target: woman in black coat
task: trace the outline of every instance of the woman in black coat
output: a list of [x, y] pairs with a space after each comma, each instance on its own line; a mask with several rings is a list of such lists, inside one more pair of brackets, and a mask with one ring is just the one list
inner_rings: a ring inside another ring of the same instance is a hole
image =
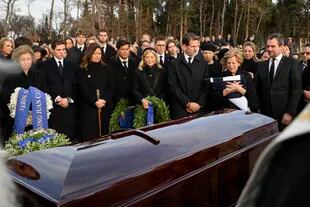
[[217, 109], [222, 108], [227, 108], [240, 109], [230, 101], [228, 100], [232, 97], [238, 97], [245, 96], [248, 102], [248, 106], [250, 111], [257, 112], [258, 108], [257, 95], [254, 83], [250, 74], [246, 71], [240, 70], [239, 67], [242, 64], [243, 58], [241, 54], [238, 49], [230, 49], [225, 55], [222, 60], [222, 63], [228, 71], [224, 71], [222, 75], [223, 77], [240, 75], [242, 80], [243, 81], [235, 81], [227, 82], [222, 90], [213, 91], [212, 93], [216, 103]]
[[[107, 134], [108, 132], [109, 121], [112, 113], [113, 105], [114, 82], [113, 75], [111, 70], [106, 64], [102, 62], [102, 55], [100, 46], [95, 43], [91, 43], [87, 49], [81, 65], [82, 70], [80, 80], [80, 91], [81, 95], [80, 106], [80, 134], [80, 138], [84, 140], [99, 137], [99, 121], [98, 112], [100, 109], [101, 117], [101, 134]], [[98, 95], [97, 90], [99, 93]]]
[[144, 50], [142, 55], [142, 59], [138, 67], [135, 72], [133, 79], [133, 93], [134, 97], [138, 103], [142, 103], [143, 106], [146, 110], [148, 107], [148, 102], [145, 98], [148, 96], [155, 96], [164, 100], [166, 100], [166, 96], [168, 89], [168, 85], [167, 74], [165, 70], [159, 63], [157, 57], [156, 51], [152, 48], [148, 48]]
[[245, 42], [243, 46], [243, 54], [244, 60], [242, 64], [241, 65], [241, 70], [249, 72], [252, 77], [252, 79], [254, 79], [257, 71], [258, 62], [259, 62], [258, 58], [256, 56], [257, 49], [256, 45], [252, 42]]
[[19, 87], [27, 89], [31, 86], [35, 87], [39, 89], [44, 92], [46, 92], [47, 87], [44, 74], [41, 72], [33, 69], [33, 65], [35, 61], [34, 51], [27, 45], [22, 45], [15, 50], [13, 54], [13, 60], [15, 60], [20, 68], [21, 71], [8, 77], [5, 79], [2, 87], [1, 108], [1, 113], [3, 113], [1, 116], [1, 125], [4, 141], [8, 139], [12, 132], [13, 131], [14, 119], [10, 117], [9, 109], [7, 105], [10, 101], [10, 95], [14, 92], [15, 88]]

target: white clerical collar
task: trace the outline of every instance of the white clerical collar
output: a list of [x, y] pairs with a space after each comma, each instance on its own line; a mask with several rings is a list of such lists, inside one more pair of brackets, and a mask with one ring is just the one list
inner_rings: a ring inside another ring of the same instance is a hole
[[125, 60], [128, 64], [129, 58], [125, 59], [121, 59], [123, 58], [119, 57], [120, 61], [123, 63]]
[[54, 58], [58, 66], [59, 66], [59, 60], [61, 63], [63, 67], [64, 64], [63, 63], [64, 59], [62, 58], [63, 59], [58, 59], [55, 55]]

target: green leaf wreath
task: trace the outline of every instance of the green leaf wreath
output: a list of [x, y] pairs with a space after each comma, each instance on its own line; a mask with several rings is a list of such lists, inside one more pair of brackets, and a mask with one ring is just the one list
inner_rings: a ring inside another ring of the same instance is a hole
[[124, 116], [124, 113], [129, 106], [129, 101], [128, 99], [124, 99], [122, 98], [117, 104], [117, 105], [114, 110], [111, 116], [109, 123], [109, 131], [112, 132], [120, 129], [119, 121], [119, 117], [122, 116]]
[[[171, 120], [170, 117], [170, 112], [168, 107], [165, 102], [161, 99], [154, 96], [147, 96], [146, 99], [147, 100], [153, 104], [155, 112], [155, 122], [158, 123], [159, 123]], [[143, 105], [137, 105], [137, 106], [134, 113], [135, 114], [134, 118], [133, 125], [134, 128], [138, 128], [142, 127], [146, 125], [147, 114], [147, 110], [146, 110], [141, 106]]]
[[[24, 154], [31, 152], [60, 146], [69, 144], [71, 143], [69, 139], [63, 134], [57, 133], [55, 130], [51, 129], [41, 129], [37, 130], [30, 130], [24, 133], [19, 135], [14, 133], [9, 139], [10, 140], [6, 141], [5, 148], [6, 152], [11, 156], [19, 155]], [[51, 137], [42, 143], [38, 142], [28, 142], [23, 149], [20, 145], [20, 142], [27, 139], [35, 139], [39, 140], [41, 138], [47, 135]]]

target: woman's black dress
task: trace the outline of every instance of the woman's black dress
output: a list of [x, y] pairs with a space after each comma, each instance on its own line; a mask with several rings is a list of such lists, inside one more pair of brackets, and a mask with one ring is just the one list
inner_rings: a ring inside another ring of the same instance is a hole
[[2, 130], [3, 137], [1, 140], [3, 144], [7, 139], [8, 139], [12, 132], [13, 131], [14, 119], [10, 117], [9, 107], [8, 109], [7, 105], [10, 101], [10, 97], [13, 92], [14, 92], [15, 88], [20, 87], [27, 89], [31, 86], [35, 87], [39, 89], [44, 92], [46, 92], [47, 87], [45, 78], [44, 73], [40, 72], [41, 71], [36, 71], [31, 68], [28, 72], [27, 76], [24, 72], [21, 72], [8, 77], [5, 79], [2, 88], [2, 97], [0, 97], [1, 101], [1, 113], [3, 113], [1, 116], [1, 122], [0, 122]]
[[99, 130], [98, 109], [95, 104], [97, 100], [97, 95], [96, 90], [99, 89], [100, 93], [100, 99], [106, 100], [106, 105], [102, 108], [101, 117], [101, 123], [102, 135], [109, 133], [108, 127], [113, 108], [113, 103], [114, 83], [113, 74], [111, 70], [107, 65], [103, 65], [100, 63], [89, 63], [87, 70], [82, 69], [81, 73], [80, 82], [80, 93], [81, 97], [80, 104], [80, 124], [79, 131], [80, 129], [79, 137], [83, 140], [99, 137]]

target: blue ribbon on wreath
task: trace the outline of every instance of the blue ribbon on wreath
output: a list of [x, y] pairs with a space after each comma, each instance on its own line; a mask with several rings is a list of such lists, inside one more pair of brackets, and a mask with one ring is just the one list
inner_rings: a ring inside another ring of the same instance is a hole
[[27, 145], [29, 143], [37, 142], [41, 144], [42, 144], [54, 137], [54, 135], [50, 134], [46, 134], [48, 135], [44, 135], [40, 138], [36, 138], [30, 137], [26, 139], [19, 141], [18, 144], [19, 148], [24, 149]]
[[123, 114], [122, 112], [122, 114], [119, 118], [119, 120], [118, 118], [120, 128], [125, 129], [133, 128], [134, 112], [134, 106], [131, 106], [127, 108]]
[[149, 102], [147, 113], [147, 124], [145, 125], [150, 125], [154, 124], [154, 108], [152, 104], [152, 103]]
[[48, 128], [48, 120], [47, 115], [46, 98], [45, 93], [34, 87], [29, 87], [29, 90], [22, 88], [19, 90], [18, 97], [16, 105], [16, 113], [14, 123], [14, 131], [18, 134], [23, 134], [25, 129], [28, 115], [30, 108], [31, 105], [32, 109], [32, 120], [33, 128], [36, 129], [44, 129]]

